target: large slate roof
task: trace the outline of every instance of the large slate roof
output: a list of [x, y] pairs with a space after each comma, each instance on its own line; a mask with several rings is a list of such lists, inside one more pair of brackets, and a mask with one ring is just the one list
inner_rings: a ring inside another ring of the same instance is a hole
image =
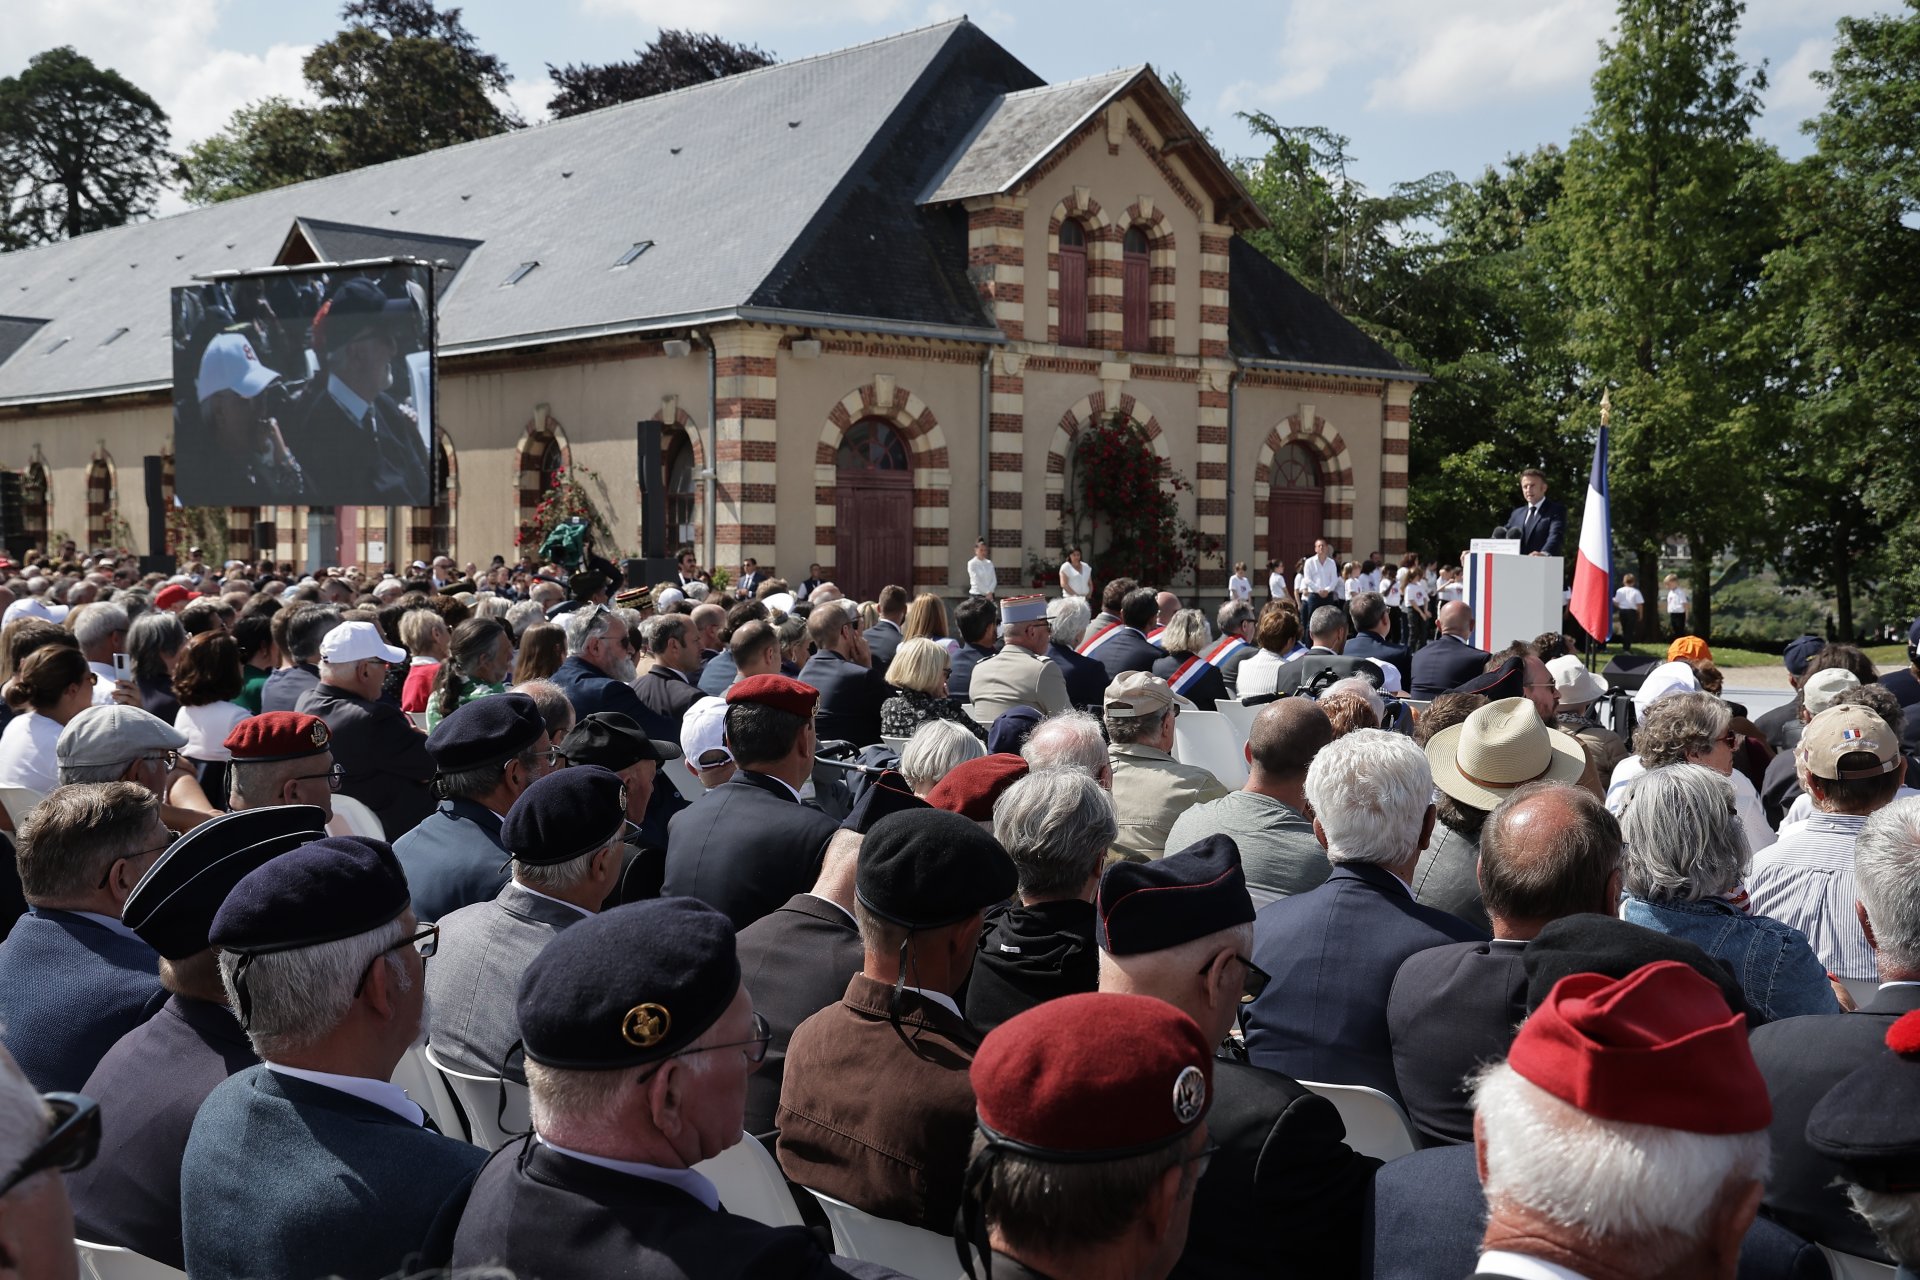
[[1287, 365], [1423, 380], [1427, 377], [1405, 364], [1243, 238], [1235, 235], [1229, 245], [1229, 346], [1235, 357]]

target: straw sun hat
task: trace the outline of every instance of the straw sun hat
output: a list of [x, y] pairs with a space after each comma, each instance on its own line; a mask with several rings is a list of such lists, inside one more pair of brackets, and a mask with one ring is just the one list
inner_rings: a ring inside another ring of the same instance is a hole
[[1465, 721], [1436, 733], [1425, 746], [1435, 785], [1454, 800], [1478, 809], [1492, 810], [1522, 784], [1539, 781], [1578, 782], [1586, 768], [1585, 749], [1574, 737], [1543, 725], [1532, 703], [1523, 698], [1510, 698], [1488, 704], [1472, 713]]

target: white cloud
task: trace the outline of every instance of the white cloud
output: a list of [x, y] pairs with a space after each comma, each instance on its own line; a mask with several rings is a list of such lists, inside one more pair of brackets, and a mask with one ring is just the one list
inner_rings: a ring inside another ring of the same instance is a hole
[[797, 4], [790, 0], [708, 0], [692, 13], [684, 0], [585, 0], [583, 7], [589, 12], [630, 16], [658, 26], [679, 27], [693, 23], [698, 29], [722, 33], [827, 24], [874, 23], [894, 20], [912, 8], [908, 0], [836, 0], [829, 4]]
[[1811, 78], [1812, 73], [1826, 70], [1830, 64], [1834, 42], [1829, 36], [1803, 40], [1783, 64], [1770, 70], [1766, 104], [1769, 113], [1780, 111], [1802, 116], [1815, 114], [1826, 102], [1826, 91]]

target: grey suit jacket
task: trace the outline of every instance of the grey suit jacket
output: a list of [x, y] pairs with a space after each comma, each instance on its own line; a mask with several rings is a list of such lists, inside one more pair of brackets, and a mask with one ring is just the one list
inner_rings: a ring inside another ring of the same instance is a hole
[[581, 910], [527, 890], [516, 881], [509, 881], [494, 899], [464, 907], [441, 919], [438, 949], [426, 967], [431, 1046], [437, 1058], [460, 1070], [488, 1076], [500, 1076], [506, 1054], [519, 1039], [515, 1002], [521, 976], [536, 955], [562, 929], [587, 917]]

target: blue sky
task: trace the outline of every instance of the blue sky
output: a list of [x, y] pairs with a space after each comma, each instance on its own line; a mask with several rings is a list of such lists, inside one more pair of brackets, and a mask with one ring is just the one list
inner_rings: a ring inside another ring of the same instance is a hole
[[[1215, 0], [1207, 4], [1153, 0], [1102, 6], [1041, 0], [838, 0], [812, 5], [784, 0], [472, 0], [464, 14], [483, 47], [503, 57], [516, 78], [513, 97], [530, 119], [540, 116], [550, 87], [544, 65], [625, 57], [663, 25], [699, 28], [760, 45], [787, 60], [966, 13], [1044, 78], [1058, 81], [1145, 61], [1183, 76], [1193, 93], [1190, 109], [1229, 157], [1257, 149], [1236, 110], [1265, 110], [1284, 123], [1324, 125], [1351, 137], [1357, 177], [1374, 189], [1443, 168], [1467, 177], [1512, 152], [1566, 139], [1587, 108], [1589, 79], [1615, 12], [1610, 0]], [[298, 96], [301, 55], [339, 27], [338, 5], [292, 0], [11, 0], [0, 34], [0, 74], [13, 74], [37, 50], [68, 42], [148, 89], [174, 117], [176, 147], [217, 129], [236, 106], [273, 92]], [[1749, 63], [1769, 63], [1763, 134], [1792, 155], [1805, 150], [1798, 123], [1819, 110], [1821, 95], [1807, 74], [1826, 65], [1837, 18], [1890, 7], [1872, 0], [1750, 0], [1740, 48]]]

